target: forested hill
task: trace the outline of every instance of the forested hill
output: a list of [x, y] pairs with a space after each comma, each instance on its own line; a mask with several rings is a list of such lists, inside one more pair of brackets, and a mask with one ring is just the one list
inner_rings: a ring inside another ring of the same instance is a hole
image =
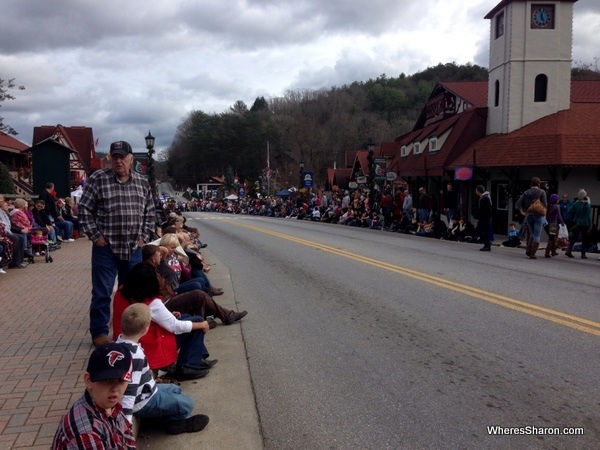
[[298, 90], [286, 92], [282, 97], [258, 98], [249, 109], [243, 101], [238, 101], [227, 111], [220, 114], [210, 114], [194, 110], [179, 126], [162, 166], [162, 178], [168, 179], [179, 188], [191, 186], [211, 176], [224, 176], [231, 184], [235, 175], [240, 179], [254, 182], [262, 175], [267, 165], [267, 141], [269, 145], [272, 185], [288, 187], [299, 185], [299, 162], [304, 161], [306, 170], [314, 171], [317, 184], [324, 184], [327, 167], [342, 167], [345, 150], [363, 148], [370, 138], [377, 143], [392, 140], [411, 129], [437, 81], [476, 81], [487, 80], [487, 69], [476, 65], [448, 63], [435, 66], [409, 76], [402, 74], [396, 77], [382, 75], [377, 78], [323, 90]]

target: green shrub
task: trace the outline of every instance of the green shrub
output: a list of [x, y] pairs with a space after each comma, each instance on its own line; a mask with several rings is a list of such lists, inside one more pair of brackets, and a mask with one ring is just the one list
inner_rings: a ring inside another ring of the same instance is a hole
[[8, 168], [4, 164], [0, 162], [0, 193], [5, 194], [16, 194], [16, 190], [13, 182], [13, 178], [10, 175]]

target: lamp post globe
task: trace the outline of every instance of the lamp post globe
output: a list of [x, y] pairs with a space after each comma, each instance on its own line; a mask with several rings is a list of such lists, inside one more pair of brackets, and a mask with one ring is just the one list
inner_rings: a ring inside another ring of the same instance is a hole
[[145, 138], [146, 146], [147, 149], [150, 149], [154, 147], [155, 137], [151, 135], [151, 134], [150, 130], [148, 134]]

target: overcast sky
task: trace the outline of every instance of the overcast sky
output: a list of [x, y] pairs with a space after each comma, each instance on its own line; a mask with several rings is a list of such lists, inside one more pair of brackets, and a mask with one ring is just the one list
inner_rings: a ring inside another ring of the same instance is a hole
[[[143, 151], [145, 134], [150, 130], [155, 137], [157, 150], [168, 147], [179, 123], [194, 109], [214, 114], [224, 112], [239, 99], [250, 107], [258, 96], [269, 98], [283, 95], [286, 90], [328, 88], [376, 77], [382, 73], [394, 78], [401, 73], [409, 75], [440, 63], [474, 63], [487, 67], [490, 22], [483, 18], [500, 0], [102, 0], [3, 0], [0, 17], [0, 79], [13, 79], [27, 90], [12, 92], [18, 99], [1, 104], [0, 117], [19, 132], [18, 139], [31, 146], [34, 127], [42, 125], [89, 126], [99, 140], [98, 150], [107, 151], [110, 142], [121, 139], [129, 141], [136, 151]], [[593, 62], [600, 54], [600, 1], [580, 0], [574, 4], [574, 61]]]

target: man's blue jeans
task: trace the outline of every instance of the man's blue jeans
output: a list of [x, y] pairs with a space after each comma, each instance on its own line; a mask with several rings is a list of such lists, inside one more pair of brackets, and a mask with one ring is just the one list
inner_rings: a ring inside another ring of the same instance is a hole
[[211, 286], [210, 280], [208, 278], [205, 272], [201, 270], [197, 269], [193, 269], [192, 274], [192, 280], [195, 280], [201, 283], [203, 287], [201, 289], [210, 294]]
[[[177, 361], [177, 366], [182, 368], [184, 367], [188, 367], [201, 370], [200, 365], [201, 360], [207, 358], [209, 355], [204, 343], [204, 332], [200, 330], [192, 330], [192, 332], [176, 335], [177, 345], [179, 349], [179, 353]], [[186, 320], [194, 322], [203, 322], [204, 318], [201, 316], [192, 316], [185, 314], [181, 314], [181, 320]]]
[[131, 268], [142, 260], [141, 255], [141, 249], [139, 246], [130, 256], [129, 261], [119, 260], [114, 254], [109, 246], [99, 246], [94, 244], [92, 247], [92, 257], [91, 261], [92, 269], [92, 293], [90, 309], [90, 333], [93, 338], [109, 334], [108, 323], [110, 319], [110, 313], [111, 301], [115, 280], [118, 275], [118, 285], [122, 284], [127, 273]]
[[541, 232], [543, 227], [544, 216], [537, 215], [531, 214], [527, 214], [526, 218], [528, 230], [529, 230], [531, 239], [537, 243], [540, 243], [541, 236]]
[[164, 418], [167, 422], [186, 419], [191, 416], [194, 406], [194, 399], [183, 393], [181, 387], [173, 384], [156, 384], [157, 391], [150, 399], [146, 405], [139, 411], [135, 412], [134, 416], [142, 418]]
[[60, 231], [62, 235], [63, 239], [67, 240], [72, 238], [73, 232], [73, 224], [70, 222], [66, 221], [62, 220], [64, 221], [55, 221], [54, 224]]
[[175, 290], [177, 294], [181, 294], [187, 292], [195, 290], [199, 290], [206, 291], [208, 288], [202, 280], [198, 278], [193, 278], [180, 284]]
[[419, 222], [428, 222], [429, 220], [430, 210], [428, 209], [422, 209], [418, 210], [418, 218]]

